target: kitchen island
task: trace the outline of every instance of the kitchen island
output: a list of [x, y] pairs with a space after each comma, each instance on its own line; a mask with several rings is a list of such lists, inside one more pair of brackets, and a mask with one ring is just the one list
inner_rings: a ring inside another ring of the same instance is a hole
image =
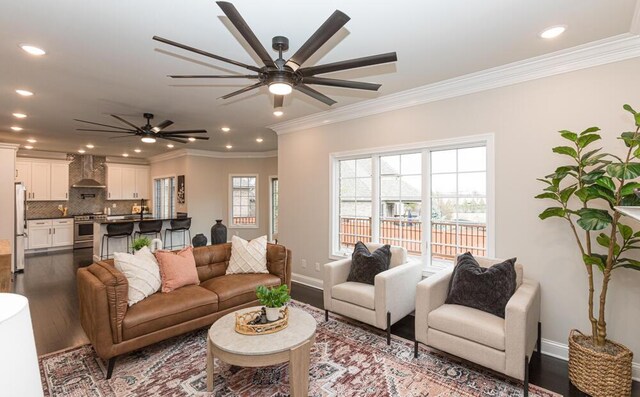
[[[107, 232], [107, 225], [114, 224], [132, 222], [134, 226], [130, 241], [133, 241], [135, 232], [139, 230], [139, 226], [140, 222], [151, 221], [162, 221], [162, 229], [159, 238], [164, 241], [164, 230], [170, 227], [170, 221], [175, 220], [189, 219], [189, 218], [173, 216], [171, 217], [163, 217], [146, 214], [142, 217], [139, 215], [128, 215], [108, 216], [106, 219], [94, 221], [93, 248], [93, 261], [99, 261], [102, 247], [103, 237]], [[131, 252], [131, 248], [127, 246], [127, 238], [112, 238], [109, 242], [109, 257], [112, 258], [114, 252]], [[182, 244], [182, 239], [181, 232], [174, 232], [173, 241], [174, 248], [179, 248]], [[187, 234], [184, 241], [185, 245], [190, 245]], [[152, 235], [144, 235], [150, 239], [156, 238]], [[106, 246], [104, 253], [106, 258], [107, 253]], [[104, 240], [106, 245], [106, 237]]]

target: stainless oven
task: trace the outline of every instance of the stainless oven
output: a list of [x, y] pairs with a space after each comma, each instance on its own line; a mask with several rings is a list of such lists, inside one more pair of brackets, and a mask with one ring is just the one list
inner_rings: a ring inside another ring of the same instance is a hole
[[74, 248], [85, 248], [93, 246], [93, 239], [94, 221], [106, 218], [106, 215], [96, 214], [86, 214], [84, 215], [80, 215], [74, 216]]

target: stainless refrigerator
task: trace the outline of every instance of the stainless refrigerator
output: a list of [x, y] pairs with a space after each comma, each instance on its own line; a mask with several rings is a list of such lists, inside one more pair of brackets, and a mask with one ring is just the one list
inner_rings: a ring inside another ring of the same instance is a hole
[[15, 246], [14, 257], [13, 272], [20, 272], [24, 270], [24, 261], [25, 239], [27, 237], [26, 230], [26, 186], [22, 183], [15, 183], [15, 229], [14, 248]]

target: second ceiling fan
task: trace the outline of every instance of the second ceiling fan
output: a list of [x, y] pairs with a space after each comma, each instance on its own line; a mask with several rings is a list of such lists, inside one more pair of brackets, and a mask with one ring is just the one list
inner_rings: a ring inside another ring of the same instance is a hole
[[299, 49], [289, 60], [284, 60], [281, 54], [289, 49], [289, 39], [283, 36], [277, 36], [272, 39], [272, 48], [278, 52], [278, 58], [274, 61], [232, 3], [218, 0], [218, 5], [262, 61], [265, 66], [257, 67], [223, 57], [158, 36], [152, 38], [157, 41], [250, 70], [254, 74], [242, 75], [170, 75], [171, 78], [210, 78], [229, 79], [238, 78], [259, 80], [254, 84], [220, 97], [226, 99], [266, 85], [274, 96], [274, 108], [282, 108], [284, 96], [291, 93], [295, 89], [330, 106], [337, 102], [308, 85], [319, 85], [376, 91], [380, 88], [380, 84], [319, 77], [315, 75], [398, 61], [397, 54], [393, 52], [308, 67], [301, 67], [311, 56], [351, 19], [340, 10], [335, 11]]

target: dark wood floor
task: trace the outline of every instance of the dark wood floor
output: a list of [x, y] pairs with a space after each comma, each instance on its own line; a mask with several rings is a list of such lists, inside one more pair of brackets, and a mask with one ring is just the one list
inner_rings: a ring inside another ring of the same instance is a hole
[[[37, 351], [41, 355], [88, 343], [88, 339], [80, 326], [75, 275], [78, 268], [91, 264], [91, 249], [72, 250], [47, 255], [27, 256], [24, 273], [16, 276], [15, 291], [26, 296], [29, 300]], [[586, 396], [571, 385], [568, 378], [566, 361], [547, 356], [534, 354], [530, 368], [530, 378], [532, 383], [566, 396]], [[294, 283], [292, 287], [292, 298], [323, 309], [322, 292], [318, 289]], [[414, 339], [414, 316], [408, 316], [392, 326], [392, 334], [410, 340]], [[640, 397], [640, 383], [634, 382], [632, 396]]]

